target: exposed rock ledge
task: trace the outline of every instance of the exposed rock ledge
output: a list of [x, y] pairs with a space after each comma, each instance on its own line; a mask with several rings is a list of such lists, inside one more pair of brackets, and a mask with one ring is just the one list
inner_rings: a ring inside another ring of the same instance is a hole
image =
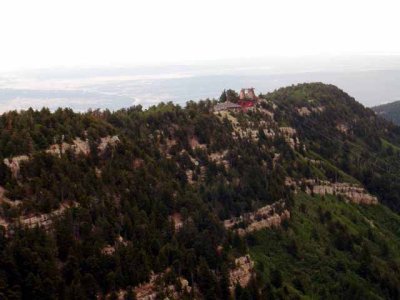
[[230, 284], [230, 290], [232, 294], [233, 292], [235, 287], [238, 283], [242, 288], [246, 287], [249, 283], [253, 274], [254, 264], [249, 255], [248, 254], [246, 255], [235, 259], [235, 266], [234, 268], [230, 270], [229, 274]]
[[[56, 155], [60, 155], [64, 153], [69, 150], [72, 150], [77, 156], [78, 154], [89, 155], [90, 153], [90, 146], [88, 140], [83, 140], [78, 137], [74, 139], [72, 145], [64, 142], [60, 145], [61, 144], [52, 144], [46, 152], [52, 154]], [[101, 138], [97, 148], [100, 154], [104, 152], [108, 146], [114, 146], [120, 141], [118, 136], [107, 136]]]
[[[81, 154], [85, 155], [89, 155], [90, 151], [90, 146], [88, 140], [83, 140], [78, 137], [74, 139], [72, 145], [65, 142], [58, 144], [53, 144], [46, 150], [46, 154], [47, 153], [59, 156], [67, 151], [71, 151], [77, 155]], [[14, 178], [17, 178], [19, 174], [21, 162], [30, 160], [28, 155], [21, 155], [9, 158], [5, 158], [3, 162], [8, 167], [9, 167]], [[101, 138], [98, 147], [99, 153], [102, 154], [106, 150], [107, 146], [114, 146], [120, 142], [118, 136], [108, 136]]]
[[[167, 269], [164, 273], [151, 274], [149, 281], [134, 287], [134, 291], [138, 300], [154, 300], [159, 298], [161, 292], [168, 297], [164, 299], [181, 299], [193, 294], [195, 299], [202, 299], [201, 295], [196, 287], [190, 286], [188, 280], [182, 277], [178, 278], [177, 286], [173, 285], [165, 285], [162, 280], [163, 276], [169, 273], [171, 269]], [[254, 263], [248, 254], [246, 255], [235, 259], [234, 267], [229, 272], [229, 289], [232, 295], [237, 284], [244, 288], [248, 285], [254, 273]], [[123, 300], [127, 294], [127, 290], [120, 290], [118, 293], [118, 299]]]
[[283, 221], [290, 218], [290, 213], [285, 207], [285, 202], [281, 200], [269, 205], [262, 207], [254, 212], [244, 214], [239, 217], [230, 219], [224, 221], [224, 228], [232, 230], [236, 230], [238, 234], [242, 236], [251, 232], [263, 229], [264, 228], [279, 227], [282, 222]]
[[279, 127], [279, 130], [284, 137], [286, 141], [292, 149], [294, 149], [300, 145], [300, 141], [298, 137], [296, 136], [297, 134], [297, 130], [291, 127]]
[[70, 203], [64, 202], [66, 203], [61, 204], [59, 208], [50, 212], [46, 214], [32, 215], [25, 215], [21, 216], [15, 220], [10, 222], [0, 218], [0, 225], [4, 227], [8, 233], [12, 233], [13, 227], [16, 226], [21, 226], [25, 227], [30, 228], [40, 227], [46, 230], [49, 230], [55, 219], [63, 214], [67, 209], [78, 206], [78, 203]]
[[[164, 273], [154, 274], [154, 273], [150, 276], [150, 280], [135, 287], [134, 288], [135, 295], [137, 300], [150, 300], [161, 299], [159, 294], [161, 293], [167, 295], [167, 297], [163, 299], [181, 299], [186, 297], [191, 294], [192, 288], [189, 284], [188, 280], [182, 277], [178, 277], [178, 288], [174, 285], [166, 285], [162, 284], [162, 277], [167, 274], [171, 270], [168, 270]], [[119, 290], [117, 296], [119, 300], [125, 299], [127, 292], [126, 290]], [[109, 296], [105, 298], [109, 300]]]
[[18, 177], [20, 169], [20, 166], [21, 162], [29, 160], [29, 157], [26, 155], [19, 155], [21, 156], [17, 156], [10, 158], [8, 158], [4, 159], [4, 164], [8, 167], [9, 167], [14, 178]]
[[49, 147], [50, 148], [46, 150], [47, 153], [60, 156], [60, 155], [65, 153], [67, 151], [71, 151], [75, 154], [78, 155], [80, 154], [87, 155], [90, 153], [90, 149], [89, 142], [86, 140], [81, 140], [79, 137], [74, 139], [72, 144], [67, 144], [69, 143], [64, 142], [60, 144], [54, 144]]
[[55, 218], [63, 214], [66, 210], [70, 208], [75, 207], [79, 204], [75, 203], [69, 204], [67, 203], [62, 203], [59, 208], [47, 214], [43, 214], [32, 216], [21, 216], [19, 220], [20, 224], [29, 227], [27, 228], [41, 227], [47, 230], [49, 229], [53, 222], [54, 218]]
[[370, 194], [362, 187], [353, 184], [340, 182], [335, 183], [323, 180], [310, 179], [296, 180], [290, 178], [286, 178], [285, 183], [288, 186], [294, 187], [297, 191], [301, 186], [305, 186], [305, 192], [309, 194], [328, 195], [340, 195], [344, 196], [347, 200], [354, 203], [359, 204], [373, 205], [378, 204], [378, 198]]

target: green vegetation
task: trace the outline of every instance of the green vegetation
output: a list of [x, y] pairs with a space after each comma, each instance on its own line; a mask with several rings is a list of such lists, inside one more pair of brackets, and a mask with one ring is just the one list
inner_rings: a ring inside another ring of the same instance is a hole
[[[396, 211], [400, 211], [400, 188], [398, 178], [400, 174], [400, 151], [397, 149], [400, 143], [400, 127], [376, 116], [372, 110], [365, 108], [344, 92], [332, 85], [327, 85], [321, 83], [305, 84], [283, 88], [262, 96], [280, 108], [274, 117], [283, 124], [289, 124], [296, 129], [299, 136], [309, 150], [316, 153], [335, 166], [356, 179], [366, 186], [371, 193], [379, 195], [382, 202]], [[296, 110], [303, 107], [307, 108], [312, 113], [307, 116], [300, 115]]]
[[398, 125], [400, 125], [400, 101], [396, 101], [391, 103], [376, 106], [372, 108], [377, 114], [394, 123]]
[[[316, 83], [291, 86], [262, 96], [255, 110], [227, 114], [213, 114], [214, 101], [188, 102], [184, 108], [170, 103], [162, 103], [145, 110], [137, 106], [113, 112], [96, 110], [78, 114], [68, 109], [12, 112], [0, 115], [0, 186], [5, 189], [5, 199], [0, 199], [0, 222], [5, 225], [0, 231], [0, 299], [92, 299], [109, 295], [112, 299], [119, 290], [131, 291], [133, 287], [148, 281], [152, 273], [169, 273], [164, 283], [178, 286], [178, 277], [186, 278], [191, 286], [196, 288], [196, 294], [208, 299], [228, 299], [228, 272], [233, 266], [234, 259], [250, 251], [257, 262], [258, 274], [247, 288], [236, 287], [235, 294], [237, 299], [258, 299], [265, 296], [280, 298], [345, 298], [350, 294], [357, 298], [399, 298], [399, 218], [393, 211], [400, 212], [400, 128], [380, 118], [334, 86]], [[295, 197], [285, 183], [287, 176], [299, 180], [312, 178], [324, 180], [362, 184], [386, 206], [364, 207], [345, 203], [344, 199], [311, 197], [299, 194]], [[292, 218], [284, 222], [282, 229], [264, 230], [243, 238], [224, 228], [222, 221], [257, 209], [282, 199], [292, 213]], [[62, 210], [62, 214], [52, 217], [47, 228], [28, 228], [20, 223], [30, 217]], [[78, 137], [90, 151], [77, 153], [72, 147], [60, 155], [45, 152], [50, 147], [65, 147], [65, 143], [72, 144]], [[13, 173], [3, 161], [19, 155], [28, 155], [28, 159], [20, 163], [20, 169]], [[102, 138], [118, 135], [118, 142], [101, 148]], [[238, 97], [233, 90], [221, 96], [222, 101]], [[181, 218], [181, 227], [175, 231], [172, 215]], [[283, 125], [291, 134], [285, 135], [282, 130]], [[303, 107], [310, 113], [299, 114]]]
[[316, 299], [332, 298], [375, 299], [397, 299], [400, 295], [400, 279], [399, 275], [400, 261], [400, 217], [383, 206], [368, 207], [345, 203], [332, 196], [320, 197], [313, 197], [301, 194], [295, 199], [295, 204], [292, 210], [292, 217], [288, 225], [279, 230], [265, 230], [248, 237], [251, 255], [256, 261], [260, 279], [259, 285], [263, 288], [265, 296], [269, 298]]

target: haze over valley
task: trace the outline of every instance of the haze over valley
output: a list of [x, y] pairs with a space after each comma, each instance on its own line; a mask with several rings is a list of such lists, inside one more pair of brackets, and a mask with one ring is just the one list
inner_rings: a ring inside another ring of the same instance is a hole
[[257, 93], [268, 92], [280, 87], [305, 82], [321, 82], [333, 84], [345, 90], [366, 106], [374, 106], [400, 99], [400, 57], [396, 55], [388, 56], [378, 55], [366, 56], [276, 57], [252, 59], [212, 61], [171, 65], [76, 68], [40, 69], [23, 72], [0, 73], [0, 113], [8, 110], [49, 107], [52, 111], [59, 107], [68, 107], [78, 111], [97, 108], [114, 110], [139, 104], [145, 107], [156, 104], [162, 101], [183, 104], [189, 100], [197, 100], [209, 98], [218, 98], [222, 91], [229, 88], [237, 90], [250, 86], [255, 87]]

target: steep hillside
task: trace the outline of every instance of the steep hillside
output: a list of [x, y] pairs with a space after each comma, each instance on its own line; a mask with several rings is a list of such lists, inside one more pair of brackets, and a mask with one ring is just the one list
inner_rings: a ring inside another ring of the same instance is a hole
[[373, 107], [372, 108], [376, 113], [384, 118], [393, 122], [398, 125], [400, 125], [400, 101], [390, 103], [381, 105]]
[[327, 86], [318, 83], [299, 85], [281, 89], [264, 96], [267, 102], [276, 107], [277, 111], [275, 118], [279, 124], [288, 124], [296, 129], [296, 134], [306, 147], [307, 155], [324, 161], [335, 167], [327, 175], [332, 180], [336, 180], [338, 172], [335, 168], [353, 177], [366, 186], [371, 193], [379, 194], [381, 202], [398, 211], [400, 202], [399, 193], [400, 187], [397, 179], [400, 162], [399, 158], [400, 128], [376, 116], [372, 110], [365, 108], [344, 92], [331, 85]]
[[398, 272], [399, 263], [400, 237], [398, 230], [400, 223], [400, 217], [383, 206], [363, 206], [346, 203], [332, 196], [318, 197], [311, 197], [300, 193], [296, 198], [295, 204], [291, 211], [291, 220], [281, 230], [269, 230], [259, 231], [248, 239], [251, 255], [257, 263], [256, 268], [260, 279], [263, 296], [268, 299], [284, 298], [283, 299], [305, 297], [315, 299], [325, 299], [335, 297], [343, 299], [396, 299], [400, 296], [399, 291], [400, 280]]
[[[380, 118], [335, 86], [314, 83], [288, 87], [260, 96], [255, 106], [245, 111], [214, 111], [215, 101], [188, 102], [185, 107], [163, 103], [145, 110], [138, 106], [114, 112], [91, 111], [77, 114], [70, 110], [9, 112], [0, 116], [0, 227], [0, 298], [21, 299], [85, 299], [104, 298], [153, 299], [157, 297], [192, 299], [228, 299], [233, 294], [239, 299], [303, 297], [345, 297], [351, 293], [362, 298], [396, 298], [399, 294], [400, 266], [398, 216], [400, 205], [400, 128]], [[336, 280], [340, 273], [346, 273], [340, 281]], [[349, 288], [338, 289], [339, 282]]]

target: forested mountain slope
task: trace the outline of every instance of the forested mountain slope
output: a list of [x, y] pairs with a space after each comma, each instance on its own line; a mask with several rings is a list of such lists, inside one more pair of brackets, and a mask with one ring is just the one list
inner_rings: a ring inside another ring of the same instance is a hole
[[385, 104], [373, 107], [372, 108], [376, 113], [384, 118], [393, 122], [398, 125], [400, 125], [400, 101], [396, 101], [394, 102]]
[[113, 112], [90, 111], [86, 113], [75, 113], [71, 110], [10, 112], [0, 116], [0, 226], [0, 299], [49, 299], [138, 298], [228, 299], [233, 296], [239, 299], [348, 297], [371, 299], [398, 298], [400, 294], [400, 239], [398, 213], [400, 209], [400, 128], [380, 118], [338, 88], [318, 82], [288, 87], [260, 96], [256, 106], [246, 112], [214, 111], [215, 101], [188, 102], [184, 108], [168, 103], [144, 110], [139, 106]]

